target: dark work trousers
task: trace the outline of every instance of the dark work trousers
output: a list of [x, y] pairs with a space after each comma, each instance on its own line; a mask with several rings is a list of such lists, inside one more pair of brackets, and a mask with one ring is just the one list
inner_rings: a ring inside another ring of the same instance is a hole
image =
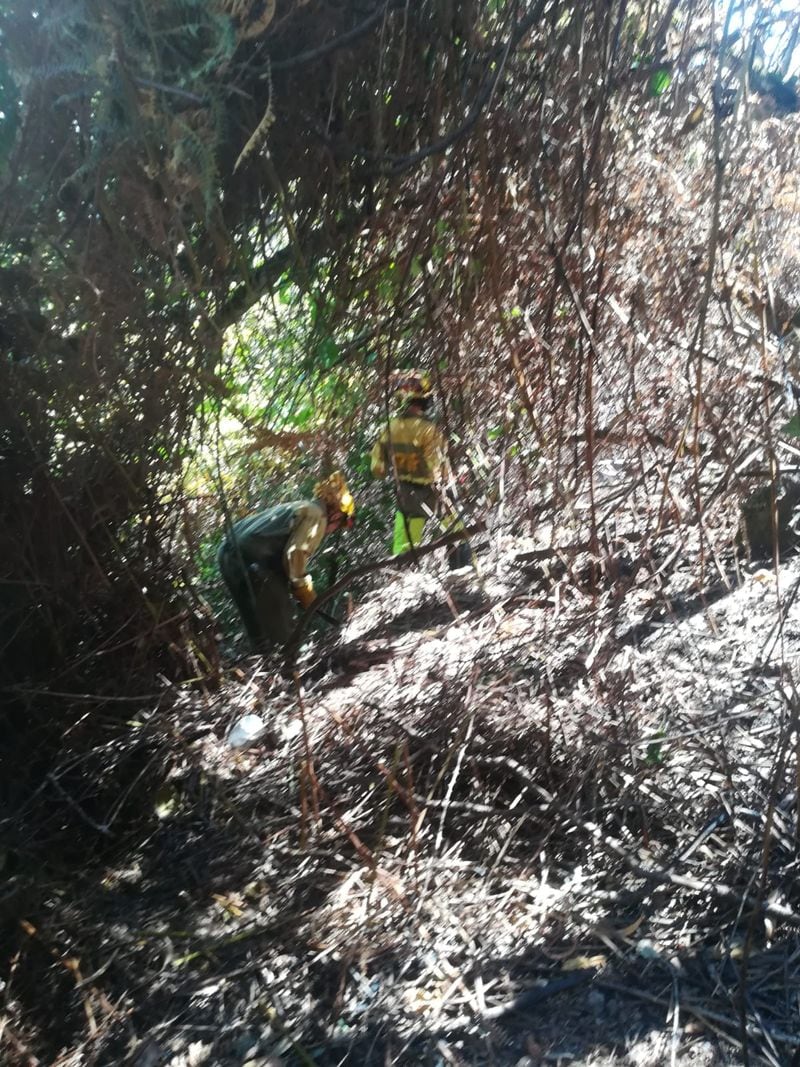
[[[439, 517], [442, 528], [447, 533], [463, 528], [463, 524], [456, 511], [453, 498], [449, 494], [443, 499], [430, 484], [421, 484], [399, 480], [397, 487], [397, 513], [395, 524], [395, 555], [400, 546], [399, 541], [404, 540], [413, 545], [419, 543], [423, 530], [418, 521]], [[447, 552], [448, 566], [453, 569], [469, 566], [473, 561], [472, 549], [468, 541], [464, 540], [448, 547]], [[408, 551], [407, 547], [403, 546], [400, 551]]]
[[439, 510], [439, 498], [436, 492], [430, 484], [419, 484], [400, 480], [397, 484], [397, 506], [399, 511], [409, 518], [423, 518], [427, 520], [435, 516]]
[[225, 540], [221, 546], [218, 555], [218, 562], [221, 574], [237, 607], [250, 642], [256, 651], [263, 651], [271, 645], [284, 645], [292, 632], [294, 615], [289, 581], [283, 571], [282, 559], [262, 561], [253, 567], [236, 547]]

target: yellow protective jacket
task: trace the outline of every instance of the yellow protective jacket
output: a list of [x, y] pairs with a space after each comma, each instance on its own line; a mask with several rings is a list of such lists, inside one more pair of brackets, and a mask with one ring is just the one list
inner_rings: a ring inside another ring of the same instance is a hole
[[285, 572], [293, 586], [312, 587], [312, 578], [306, 572], [307, 564], [322, 542], [327, 524], [327, 511], [317, 501], [296, 501], [275, 506], [257, 514], [245, 517], [234, 524], [226, 541], [237, 546], [245, 562], [267, 564], [281, 561]]
[[371, 470], [374, 477], [384, 477], [396, 468], [398, 480], [421, 485], [436, 484], [445, 478], [447, 470], [447, 456], [445, 439], [436, 425], [426, 418], [416, 416], [392, 417], [388, 425], [374, 445], [371, 454]]

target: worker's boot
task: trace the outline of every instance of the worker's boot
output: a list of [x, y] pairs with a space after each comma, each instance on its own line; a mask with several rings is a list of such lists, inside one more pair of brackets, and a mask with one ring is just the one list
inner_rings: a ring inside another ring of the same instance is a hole
[[449, 568], [452, 570], [462, 569], [467, 567], [474, 566], [474, 556], [469, 542], [463, 541], [450, 548], [447, 553], [447, 560]]

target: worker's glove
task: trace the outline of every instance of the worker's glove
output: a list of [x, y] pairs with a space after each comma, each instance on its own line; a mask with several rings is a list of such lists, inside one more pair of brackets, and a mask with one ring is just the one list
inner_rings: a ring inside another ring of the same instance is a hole
[[307, 582], [301, 585], [297, 585], [293, 587], [293, 594], [298, 603], [306, 610], [315, 600], [316, 596], [311, 581], [309, 578]]

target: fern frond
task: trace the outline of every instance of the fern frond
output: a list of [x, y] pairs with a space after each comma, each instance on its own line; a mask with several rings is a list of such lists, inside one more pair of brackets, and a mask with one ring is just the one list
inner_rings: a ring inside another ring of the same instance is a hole
[[49, 64], [40, 66], [33, 69], [30, 74], [30, 80], [41, 83], [65, 77], [74, 76], [85, 78], [90, 76], [96, 80], [97, 72], [91, 69], [89, 58], [84, 56], [61, 62], [57, 64]]
[[183, 85], [188, 88], [191, 82], [197, 80], [202, 80], [210, 73], [215, 73], [219, 67], [232, 57], [238, 44], [238, 37], [232, 20], [219, 14], [210, 14], [211, 21], [208, 27], [215, 45], [201, 63], [190, 70]]

